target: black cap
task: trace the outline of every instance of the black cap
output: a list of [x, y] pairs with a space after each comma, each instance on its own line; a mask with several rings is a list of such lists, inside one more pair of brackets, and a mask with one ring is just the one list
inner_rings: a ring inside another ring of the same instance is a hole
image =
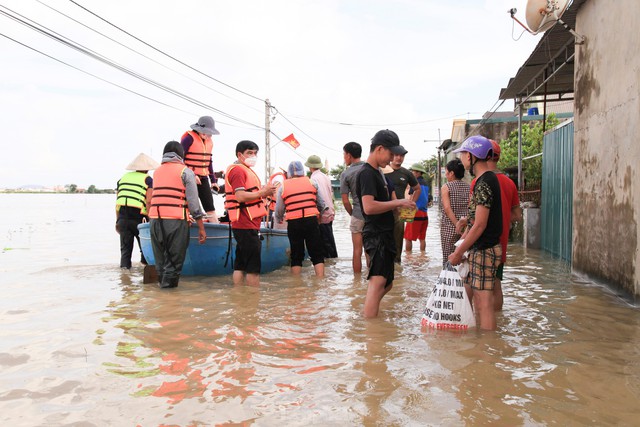
[[371, 140], [371, 146], [382, 146], [389, 149], [394, 154], [403, 155], [408, 152], [399, 143], [399, 139], [396, 133], [390, 130], [386, 129], [377, 132]]

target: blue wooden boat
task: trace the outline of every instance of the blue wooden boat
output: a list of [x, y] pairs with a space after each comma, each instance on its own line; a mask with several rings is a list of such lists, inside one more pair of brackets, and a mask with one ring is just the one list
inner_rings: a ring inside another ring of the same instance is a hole
[[[205, 223], [207, 238], [205, 243], [201, 245], [198, 242], [198, 229], [194, 224], [190, 228], [190, 240], [182, 272], [183, 276], [214, 276], [230, 274], [233, 272], [233, 261], [235, 257], [235, 240], [230, 232], [230, 226], [226, 224], [215, 224]], [[290, 247], [286, 230], [266, 228], [260, 228], [260, 234], [263, 238], [261, 255], [262, 265], [262, 273], [268, 273], [289, 264], [290, 256]], [[155, 265], [155, 259], [151, 244], [149, 223], [143, 223], [138, 226], [142, 251], [149, 265]]]

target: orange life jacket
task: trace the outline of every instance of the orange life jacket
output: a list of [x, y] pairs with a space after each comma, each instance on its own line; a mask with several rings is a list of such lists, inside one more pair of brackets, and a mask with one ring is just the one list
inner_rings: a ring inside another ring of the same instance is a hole
[[183, 163], [167, 162], [161, 165], [154, 173], [154, 184], [149, 215], [150, 218], [175, 219], [187, 219], [187, 212], [186, 189], [182, 179], [182, 174], [186, 167]]
[[193, 139], [193, 143], [185, 154], [184, 162], [189, 168], [193, 170], [196, 175], [203, 176], [209, 176], [209, 167], [211, 163], [211, 157], [213, 145], [211, 139], [205, 140], [202, 139], [199, 134], [194, 131], [188, 131], [183, 135], [183, 139], [188, 133]]
[[243, 208], [251, 220], [267, 215], [265, 204], [262, 198], [242, 203], [237, 200], [236, 196], [231, 184], [228, 179], [230, 171], [234, 168], [238, 167], [245, 173], [245, 187], [244, 191], [251, 192], [256, 192], [260, 190], [261, 184], [260, 179], [252, 169], [240, 163], [234, 163], [228, 167], [225, 173], [225, 200], [224, 205], [229, 217], [231, 223], [238, 221], [240, 217], [240, 213]]
[[317, 199], [317, 191], [308, 177], [303, 176], [286, 180], [283, 184], [282, 198], [285, 205], [285, 215], [287, 220], [291, 220], [320, 215], [316, 205]]

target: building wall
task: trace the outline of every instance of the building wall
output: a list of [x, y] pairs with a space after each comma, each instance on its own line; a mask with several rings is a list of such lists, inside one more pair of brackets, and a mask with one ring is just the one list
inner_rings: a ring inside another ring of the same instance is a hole
[[601, 1], [589, 0], [578, 10], [576, 31], [586, 37], [585, 44], [576, 48], [575, 87], [574, 192], [573, 225], [573, 268], [624, 289], [633, 295], [640, 296], [639, 268], [640, 264], [638, 219], [640, 212], [640, 98], [640, 56], [636, 54], [640, 48], [640, 38], [636, 35], [640, 24], [640, 2], [633, 0]]

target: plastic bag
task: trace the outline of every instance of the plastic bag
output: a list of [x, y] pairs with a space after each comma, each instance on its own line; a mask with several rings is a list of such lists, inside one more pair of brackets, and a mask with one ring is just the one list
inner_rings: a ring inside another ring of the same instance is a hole
[[428, 299], [423, 314], [421, 323], [423, 327], [438, 329], [448, 329], [465, 330], [476, 325], [475, 316], [465, 289], [463, 281], [455, 268], [448, 262], [441, 272], [431, 294]]

